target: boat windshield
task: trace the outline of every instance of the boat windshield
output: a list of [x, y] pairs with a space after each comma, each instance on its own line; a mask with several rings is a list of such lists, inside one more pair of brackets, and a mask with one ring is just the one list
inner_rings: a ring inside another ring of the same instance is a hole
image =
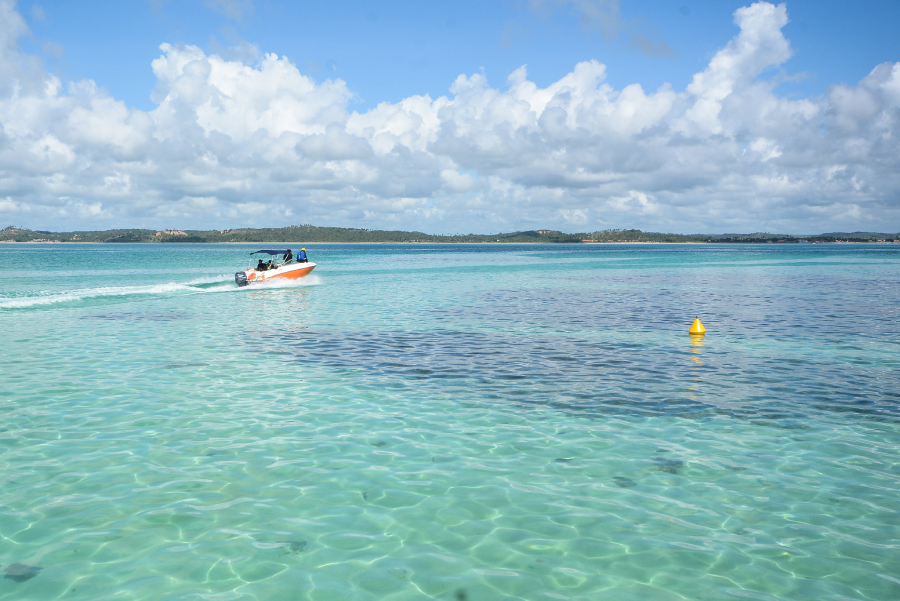
[[262, 250], [251, 253], [250, 258], [250, 263], [249, 268], [254, 269], [258, 269], [262, 265], [267, 270], [276, 268], [284, 264], [284, 257], [288, 251], [287, 248], [283, 250]]

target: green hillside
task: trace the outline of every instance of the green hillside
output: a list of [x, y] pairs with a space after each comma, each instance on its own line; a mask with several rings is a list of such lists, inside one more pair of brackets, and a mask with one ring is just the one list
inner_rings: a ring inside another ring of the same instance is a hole
[[50, 232], [9, 226], [0, 231], [0, 242], [82, 242], [105, 243], [255, 243], [282, 242], [323, 243], [583, 243], [747, 243], [868, 242], [891, 241], [900, 238], [900, 234], [874, 233], [870, 232], [832, 233], [809, 236], [795, 236], [764, 233], [740, 234], [697, 234], [689, 235], [647, 232], [634, 229], [623, 230], [615, 229], [584, 233], [566, 233], [553, 230], [534, 230], [495, 234], [435, 235], [417, 232], [360, 229], [301, 225], [281, 228], [243, 228], [223, 230], [173, 230], [117, 229], [101, 231]]

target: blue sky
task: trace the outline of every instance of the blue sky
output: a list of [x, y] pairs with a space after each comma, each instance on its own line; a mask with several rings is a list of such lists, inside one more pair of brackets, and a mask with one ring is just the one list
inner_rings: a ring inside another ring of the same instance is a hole
[[[537, 5], [521, 0], [450, 2], [367, 2], [338, 0], [327, 2], [239, 2], [205, 3], [201, 0], [128, 2], [92, 0], [86, 3], [68, 1], [20, 3], [33, 34], [24, 47], [45, 57], [49, 69], [64, 79], [92, 79], [114, 96], [143, 111], [155, 108], [149, 97], [156, 80], [149, 66], [163, 42], [197, 45], [209, 53], [230, 53], [243, 42], [255, 45], [260, 52], [287, 56], [302, 72], [316, 79], [343, 78], [355, 95], [353, 107], [361, 111], [383, 101], [395, 102], [414, 94], [445, 95], [456, 76], [483, 70], [493, 84], [501, 85], [509, 73], [526, 63], [532, 81], [544, 87], [568, 73], [575, 63], [594, 58], [610, 66], [608, 81], [618, 88], [636, 82], [651, 90], [667, 82], [680, 90], [733, 35], [732, 12], [749, 2], [725, 0], [622, 0], [618, 21], [608, 32], [597, 22], [585, 23], [577, 7], [552, 1]], [[830, 84], [859, 82], [877, 63], [900, 59], [900, 2], [869, 1], [803, 0], [789, 2], [790, 23], [783, 29], [796, 51], [785, 71], [798, 79], [782, 84], [785, 93], [806, 96], [824, 93]], [[646, 53], [631, 40], [640, 34], [660, 48], [667, 45], [672, 54]]]
[[586, 231], [616, 227], [685, 232], [758, 231], [805, 233], [833, 230], [900, 230], [900, 27], [900, 2], [794, 1], [782, 4], [700, 0], [505, 0], [473, 2], [353, 2], [305, 3], [258, 0], [0, 2], [0, 220], [41, 229], [141, 226], [191, 228], [287, 225], [293, 223], [450, 232], [491, 232], [538, 228]]

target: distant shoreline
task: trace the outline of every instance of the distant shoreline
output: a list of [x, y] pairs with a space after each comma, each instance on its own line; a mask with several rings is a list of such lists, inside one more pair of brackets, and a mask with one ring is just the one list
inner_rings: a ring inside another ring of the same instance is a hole
[[118, 229], [99, 231], [54, 232], [9, 226], [0, 231], [0, 242], [46, 244], [75, 243], [210, 244], [394, 244], [423, 245], [462, 244], [560, 244], [591, 245], [644, 244], [727, 244], [732, 243], [755, 244], [856, 243], [900, 243], [900, 234], [877, 232], [836, 232], [813, 235], [790, 235], [759, 232], [748, 234], [680, 234], [649, 232], [633, 229], [569, 233], [545, 229], [493, 234], [472, 234], [434, 235], [416, 231], [394, 231], [300, 225], [281, 228], [245, 228], [218, 230], [180, 230]]
[[[219, 241], [197, 242], [168, 242], [164, 245], [187, 246], [202, 246], [219, 244], [226, 245], [236, 245], [261, 244], [286, 246], [315, 245], [319, 246], [326, 245], [384, 245], [439, 246], [480, 245], [509, 246], [513, 245], [556, 246], [566, 245], [579, 246], [649, 245], [703, 245], [716, 244], [727, 245], [732, 244], [765, 245], [841, 245], [850, 244], [887, 245], [900, 244], [900, 240], [856, 240], [850, 241], [834, 240], [810, 242], [784, 241], [761, 242], [743, 241], [726, 241], [713, 240], [707, 241], [673, 242], [632, 241], [600, 242], [566, 242], [562, 243], [537, 241], [507, 242], [416, 242], [394, 241], [350, 242], [328, 242], [306, 241], [302, 242], [268, 241]], [[28, 240], [24, 241], [10, 240], [0, 240], [0, 244], [41, 244], [60, 245], [115, 244], [164, 244], [156, 242], [141, 242], [113, 243], [101, 241], [92, 241]]]

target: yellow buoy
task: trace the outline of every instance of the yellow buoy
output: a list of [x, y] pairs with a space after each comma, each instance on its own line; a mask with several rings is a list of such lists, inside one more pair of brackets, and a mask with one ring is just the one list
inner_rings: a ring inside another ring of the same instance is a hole
[[694, 335], [704, 335], [706, 330], [699, 318], [696, 318], [689, 330], [689, 334]]

